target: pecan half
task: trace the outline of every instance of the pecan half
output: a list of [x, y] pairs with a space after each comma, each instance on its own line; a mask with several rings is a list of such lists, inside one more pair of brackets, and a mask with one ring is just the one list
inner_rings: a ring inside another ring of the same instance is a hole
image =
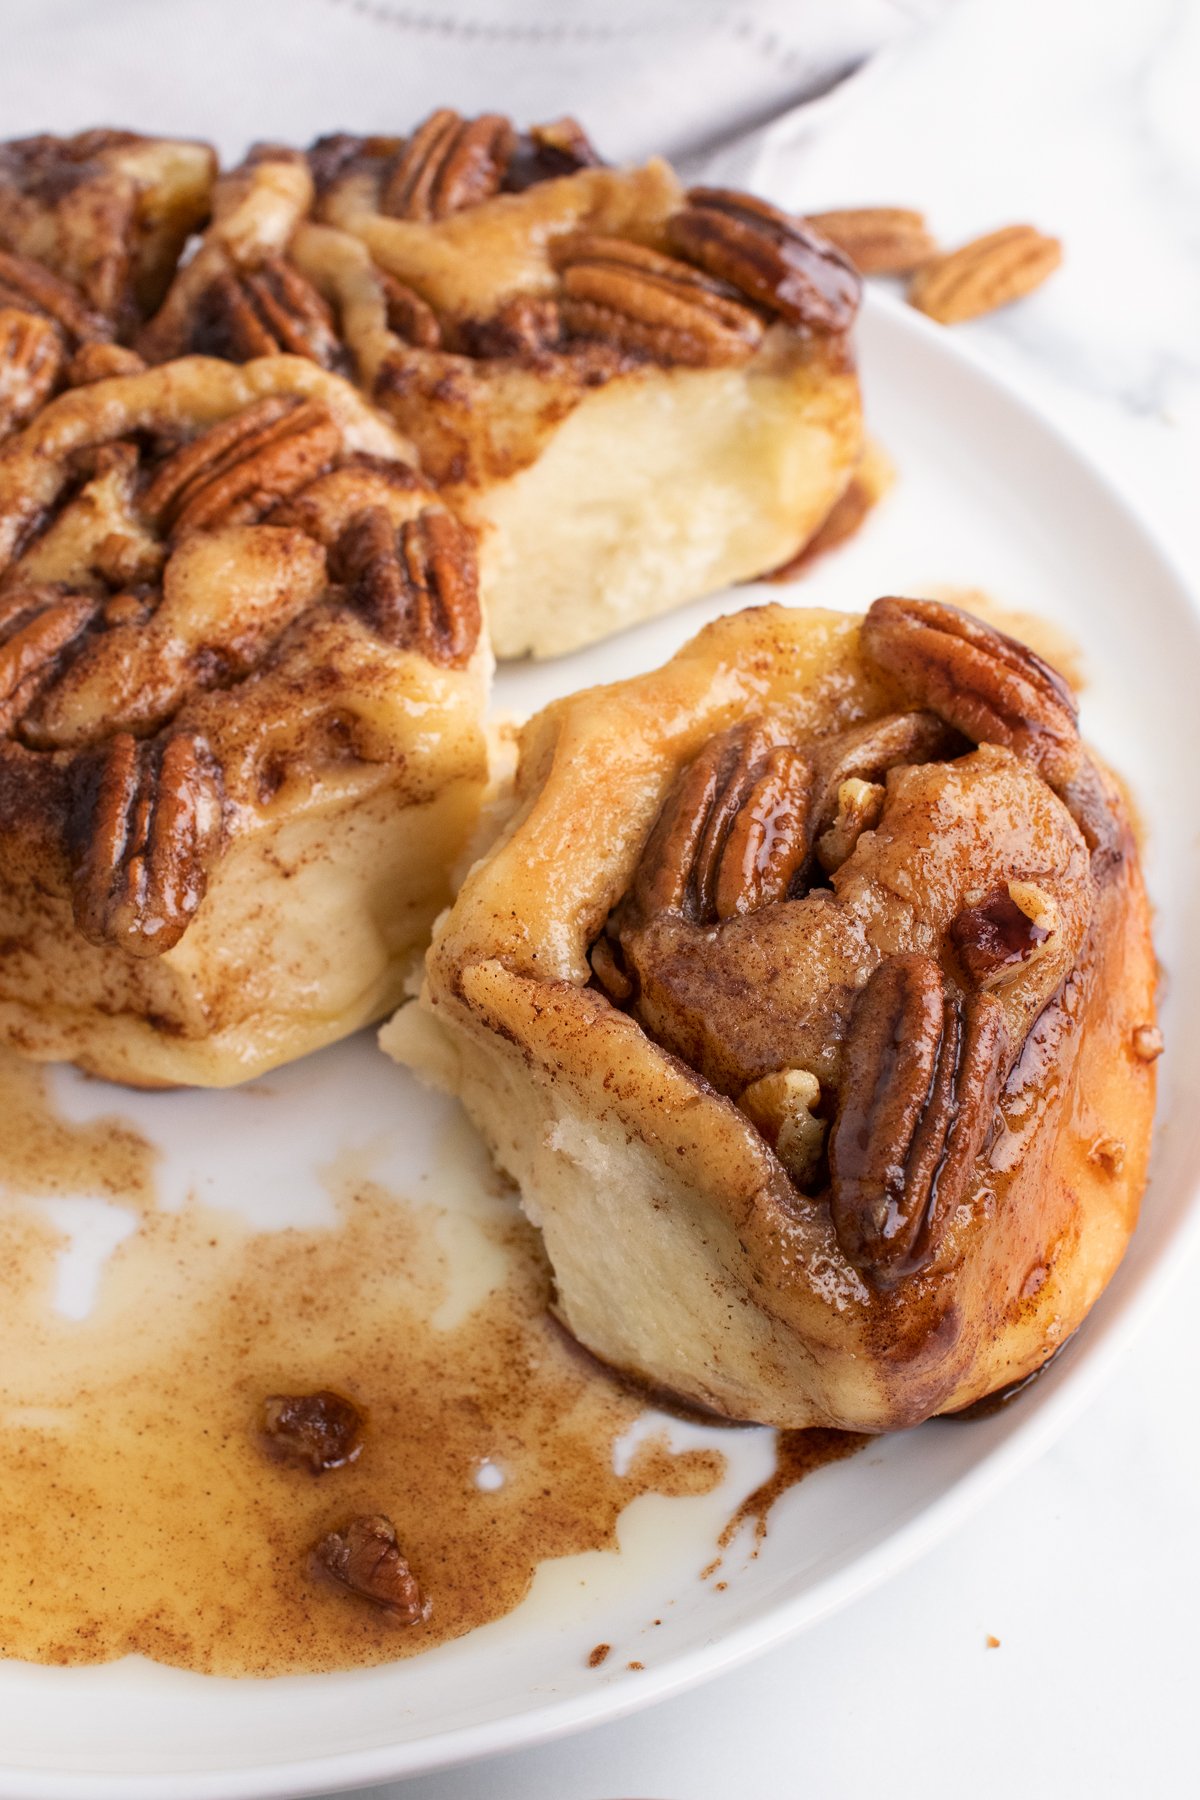
[[77, 289], [32, 259], [0, 249], [0, 305], [15, 307], [42, 315], [60, 328], [68, 340], [77, 343], [108, 340], [113, 334], [107, 320], [87, 306]]
[[115, 946], [141, 958], [161, 954], [177, 944], [201, 903], [220, 841], [222, 814], [220, 778], [204, 740], [195, 733], [181, 732], [141, 743], [125, 732], [117, 735], [81, 765], [69, 828], [72, 857], [72, 894], [76, 926], [90, 943]]
[[798, 749], [770, 744], [757, 720], [716, 736], [684, 772], [668, 796], [647, 841], [630, 890], [634, 914], [646, 920], [662, 912], [677, 912], [695, 924], [708, 924], [756, 910], [785, 898], [793, 877], [802, 866], [810, 848], [811, 763]]
[[752, 355], [763, 334], [762, 319], [723, 286], [676, 259], [618, 238], [583, 234], [567, 237], [555, 248], [561, 282], [560, 319], [569, 336], [601, 339], [629, 352], [666, 363], [703, 367], [742, 361]]
[[339, 1530], [332, 1531], [314, 1547], [313, 1556], [316, 1565], [349, 1591], [376, 1606], [400, 1625], [411, 1625], [428, 1617], [429, 1608], [418, 1583], [400, 1549], [394, 1525], [384, 1515], [365, 1515], [354, 1518]]
[[222, 421], [168, 458], [141, 497], [141, 512], [153, 522], [177, 536], [189, 530], [218, 525], [255, 522], [282, 499], [292, 496], [329, 465], [341, 448], [341, 432], [334, 419], [318, 405], [292, 396], [269, 396]]
[[59, 375], [64, 357], [60, 333], [51, 322], [38, 314], [10, 307], [0, 307], [0, 439], [24, 423], [51, 394]]
[[239, 361], [283, 352], [301, 356], [331, 370], [340, 359], [341, 349], [330, 308], [310, 281], [278, 255], [266, 254], [254, 268], [219, 273], [199, 297], [191, 335], [191, 347], [197, 351]]
[[261, 1433], [269, 1454], [276, 1460], [309, 1468], [315, 1475], [355, 1462], [362, 1450], [362, 1417], [355, 1405], [342, 1396], [326, 1389], [299, 1396], [270, 1395], [262, 1404]]
[[944, 325], [962, 322], [987, 314], [1029, 294], [1048, 278], [1062, 263], [1062, 243], [1028, 225], [1014, 225], [976, 239], [954, 251], [928, 260], [914, 275], [907, 296], [910, 304]]
[[415, 130], [396, 159], [384, 185], [379, 208], [385, 215], [412, 220], [435, 221], [491, 197], [499, 190], [517, 140], [512, 124], [502, 115], [488, 114], [467, 121], [450, 108], [438, 109]]
[[372, 506], [353, 516], [335, 547], [334, 569], [347, 586], [350, 602], [386, 642], [448, 667], [461, 668], [469, 660], [478, 640], [481, 624], [475, 556], [471, 534], [450, 513], [430, 507], [396, 529], [386, 509]]
[[933, 710], [972, 741], [1000, 744], [1031, 763], [1052, 786], [1062, 786], [1078, 772], [1082, 758], [1074, 697], [1061, 676], [1024, 645], [954, 607], [925, 600], [889, 597], [875, 601], [865, 617], [861, 639], [864, 655], [896, 679], [906, 696]]
[[725, 189], [695, 188], [687, 195], [687, 205], [668, 221], [667, 236], [670, 248], [793, 326], [815, 334], [836, 334], [851, 328], [862, 292], [858, 274], [841, 253], [794, 217], [754, 197]]
[[910, 954], [891, 957], [875, 970], [857, 1000], [845, 1046], [840, 1108], [830, 1141], [831, 1209], [834, 1228], [842, 1251], [876, 1287], [887, 1288], [925, 1265], [936, 1253], [951, 1217], [966, 1192], [989, 1133], [1008, 1041], [1000, 1003], [985, 995], [963, 1001], [931, 958]]
[[416, 291], [390, 273], [377, 268], [374, 272], [384, 297], [388, 328], [411, 345], [421, 348], [437, 349], [442, 341], [441, 327], [436, 313]]
[[520, 192], [543, 181], [572, 174], [583, 168], [602, 166], [602, 161], [575, 118], [565, 116], [548, 124], [534, 126], [519, 136], [509, 160], [503, 184], [506, 191]]
[[861, 207], [838, 209], [805, 215], [804, 223], [835, 246], [865, 275], [909, 275], [937, 252], [937, 246], [927, 227], [924, 215], [918, 211], [894, 207]]
[[55, 677], [62, 651], [77, 637], [95, 615], [95, 602], [84, 595], [15, 591], [0, 599], [0, 731], [11, 731], [44, 687]]

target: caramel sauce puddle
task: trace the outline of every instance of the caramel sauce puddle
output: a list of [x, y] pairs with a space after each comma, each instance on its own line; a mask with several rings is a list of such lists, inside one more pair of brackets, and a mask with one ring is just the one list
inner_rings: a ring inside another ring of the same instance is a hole
[[[154, 1195], [155, 1148], [115, 1117], [77, 1126], [54, 1114], [40, 1070], [0, 1056], [0, 1223], [6, 1300], [0, 1312], [0, 1455], [4, 1462], [5, 1554], [0, 1561], [0, 1655], [53, 1664], [96, 1663], [134, 1652], [186, 1669], [228, 1676], [330, 1671], [406, 1658], [509, 1612], [525, 1595], [541, 1560], [615, 1546], [618, 1515], [641, 1493], [711, 1493], [727, 1469], [719, 1449], [669, 1451], [662, 1437], [643, 1441], [624, 1476], [613, 1472], [613, 1440], [644, 1412], [644, 1402], [598, 1375], [548, 1319], [548, 1276], [536, 1235], [500, 1190], [464, 1214], [401, 1199], [367, 1178], [352, 1156], [324, 1173], [339, 1210], [335, 1228], [259, 1231], [193, 1201], [176, 1213], [158, 1210]], [[406, 1627], [309, 1574], [310, 1546], [354, 1515], [381, 1511], [393, 1520], [403, 1550], [433, 1604], [428, 1621]], [[331, 1388], [351, 1399], [366, 1418], [364, 1451], [353, 1465], [318, 1476], [266, 1458], [255, 1436], [263, 1396]], [[70, 1319], [52, 1306], [65, 1240], [52, 1203], [70, 1194], [75, 1205], [124, 1208], [132, 1222], [105, 1262], [88, 1316]], [[466, 1293], [456, 1288], [458, 1264], [471, 1267]]]

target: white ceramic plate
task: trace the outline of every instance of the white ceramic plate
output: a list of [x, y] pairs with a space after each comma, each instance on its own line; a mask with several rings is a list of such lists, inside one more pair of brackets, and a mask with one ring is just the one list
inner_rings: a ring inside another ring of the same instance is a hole
[[[772, 1464], [768, 1433], [718, 1435], [731, 1463], [723, 1490], [704, 1499], [639, 1499], [622, 1517], [622, 1550], [543, 1566], [528, 1601], [510, 1617], [411, 1662], [340, 1675], [230, 1683], [134, 1661], [77, 1670], [0, 1663], [0, 1797], [183, 1800], [304, 1794], [382, 1780], [532, 1743], [616, 1716], [726, 1669], [831, 1612], [913, 1558], [1054, 1435], [1097, 1383], [1154, 1299], [1197, 1216], [1192, 1189], [1199, 1160], [1200, 996], [1200, 848], [1179, 787], [1200, 765], [1200, 624], [1180, 580], [1118, 496], [1054, 430], [941, 332], [898, 306], [871, 297], [860, 342], [873, 428], [898, 458], [901, 482], [856, 542], [793, 588], [766, 590], [766, 598], [860, 609], [880, 592], [971, 586], [1059, 624], [1086, 647], [1085, 730], [1131, 781], [1147, 823], [1149, 872], [1168, 983], [1160, 1111], [1152, 1182], [1142, 1224], [1115, 1282], [1076, 1341], [1020, 1404], [976, 1425], [931, 1424], [818, 1474], [779, 1503], [761, 1556], [730, 1555], [724, 1592], [698, 1578], [722, 1521]], [[270, 1078], [270, 1104], [240, 1094], [133, 1096], [56, 1074], [56, 1099], [76, 1118], [119, 1109], [164, 1147], [167, 1197], [198, 1187], [205, 1199], [249, 1214], [264, 1228], [321, 1220], [314, 1166], [371, 1141], [381, 1177], [410, 1192], [452, 1116], [384, 1061], [367, 1035]], [[570, 689], [656, 665], [712, 616], [765, 597], [750, 588], [700, 604], [570, 660], [501, 675], [496, 705], [522, 711]], [[615, 1647], [602, 1669], [586, 1667], [586, 1649], [601, 1640]], [[677, 1441], [710, 1441], [710, 1432], [674, 1426]]]

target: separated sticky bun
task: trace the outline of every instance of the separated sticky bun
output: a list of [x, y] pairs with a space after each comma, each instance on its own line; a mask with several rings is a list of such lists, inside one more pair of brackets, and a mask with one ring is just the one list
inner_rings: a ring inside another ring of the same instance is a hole
[[195, 356], [59, 395], [0, 449], [0, 1038], [34, 1057], [72, 1060], [95, 1073], [141, 1085], [234, 1083], [326, 1043], [391, 1010], [450, 890], [450, 871], [473, 827], [488, 768], [482, 719], [489, 661], [481, 636], [473, 540], [409, 466], [410, 446], [342, 380], [299, 358], [276, 356], [238, 366]]
[[481, 535], [481, 565], [495, 650], [502, 657], [557, 654], [787, 561], [812, 536], [846, 487], [861, 449], [861, 413], [850, 342], [859, 296], [858, 277], [831, 245], [768, 203], [721, 188], [685, 191], [664, 161], [624, 170], [604, 166], [572, 120], [520, 134], [499, 114], [469, 120], [441, 108], [406, 138], [329, 138], [310, 154], [318, 189], [316, 220], [293, 235], [290, 262], [328, 301], [364, 387], [417, 444], [423, 469]]
[[207, 216], [217, 160], [209, 146], [193, 142], [145, 138], [130, 132], [95, 129], [67, 139], [46, 135], [0, 143], [0, 441], [25, 422], [59, 388], [138, 367], [140, 360], [122, 345], [161, 300], [187, 237]]
[[459, 1094], [545, 1237], [562, 1321], [596, 1356], [653, 1387], [735, 1420], [880, 1431], [959, 1409], [1034, 1372], [1076, 1328], [1116, 1267], [1137, 1217], [1154, 1103], [1155, 969], [1138, 855], [1119, 788], [1082, 743], [1068, 685], [1029, 649], [950, 606], [890, 597], [859, 618], [769, 606], [711, 625], [659, 672], [553, 704], [526, 728], [508, 831], [469, 878], [434, 940], [423, 998], [384, 1029], [385, 1047]]

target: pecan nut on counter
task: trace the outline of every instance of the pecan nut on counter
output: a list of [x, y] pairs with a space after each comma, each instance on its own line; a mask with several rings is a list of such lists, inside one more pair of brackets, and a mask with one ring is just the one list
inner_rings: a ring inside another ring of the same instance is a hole
[[508, 829], [469, 878], [434, 939], [423, 994], [384, 1029], [385, 1048], [460, 1095], [545, 1239], [560, 1318], [588, 1349], [625, 1374], [721, 1416], [785, 1426], [884, 1431], [962, 1408], [1036, 1371], [1079, 1324], [1115, 1269], [1137, 1219], [1154, 1105], [1155, 965], [1137, 851], [1119, 788], [1081, 739], [1069, 686], [1028, 648], [951, 606], [888, 597], [860, 617], [766, 606], [712, 624], [660, 671], [555, 703], [526, 726]]
[[491, 661], [481, 631], [473, 539], [410, 466], [411, 447], [341, 378], [298, 356], [267, 356], [241, 365], [187, 355], [161, 366], [93, 381], [56, 397], [0, 448], [0, 1025], [0, 1038], [25, 1052], [140, 1085], [234, 1083], [340, 1037], [392, 1009], [450, 891], [449, 873], [473, 828], [489, 764], [482, 720]]

